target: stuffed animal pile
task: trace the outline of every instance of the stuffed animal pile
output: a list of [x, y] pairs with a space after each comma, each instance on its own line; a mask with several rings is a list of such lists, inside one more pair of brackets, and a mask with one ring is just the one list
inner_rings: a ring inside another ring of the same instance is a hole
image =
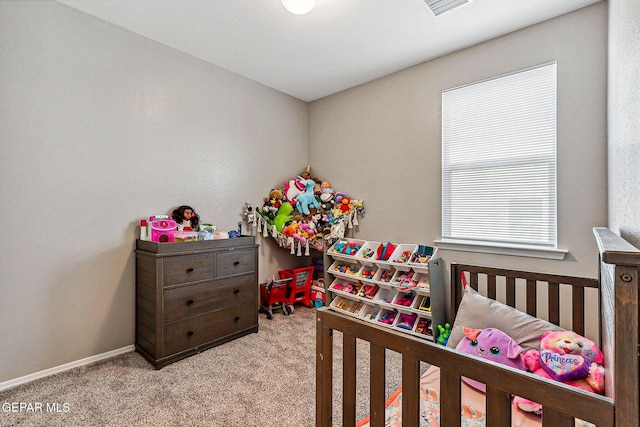
[[308, 166], [301, 174], [283, 184], [282, 188], [273, 188], [265, 198], [262, 206], [257, 209], [259, 216], [257, 223], [259, 232], [263, 226], [265, 238], [269, 231], [281, 246], [293, 249], [294, 245], [310, 247], [321, 250], [330, 245], [330, 241], [344, 236], [345, 229], [357, 224], [357, 216], [364, 214], [363, 202], [351, 198], [344, 193], [335, 192], [330, 184], [310, 175], [311, 168]]
[[[553, 332], [545, 332], [542, 336], [540, 350], [530, 350], [525, 353], [525, 363], [528, 371], [545, 378], [550, 378], [586, 391], [602, 394], [604, 390], [604, 358], [603, 354], [594, 342], [572, 331], [555, 331]], [[513, 404], [524, 411], [540, 414], [542, 410], [541, 405], [518, 396], [514, 398]]]

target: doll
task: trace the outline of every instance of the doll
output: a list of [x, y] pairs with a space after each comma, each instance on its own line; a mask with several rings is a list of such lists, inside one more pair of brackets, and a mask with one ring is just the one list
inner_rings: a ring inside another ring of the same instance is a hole
[[178, 230], [189, 231], [199, 231], [199, 222], [200, 218], [198, 214], [196, 213], [192, 207], [186, 205], [182, 205], [174, 210], [172, 214], [173, 218], [176, 222], [178, 226]]

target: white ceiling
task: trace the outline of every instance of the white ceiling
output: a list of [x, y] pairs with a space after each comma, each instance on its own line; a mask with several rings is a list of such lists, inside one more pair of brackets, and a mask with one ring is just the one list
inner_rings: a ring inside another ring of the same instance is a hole
[[315, 8], [308, 15], [294, 15], [285, 10], [280, 0], [57, 0], [63, 3], [146, 37], [305, 101], [311, 101], [375, 79], [434, 58], [595, 3], [601, 0], [478, 0], [435, 18], [423, 0], [318, 0]]

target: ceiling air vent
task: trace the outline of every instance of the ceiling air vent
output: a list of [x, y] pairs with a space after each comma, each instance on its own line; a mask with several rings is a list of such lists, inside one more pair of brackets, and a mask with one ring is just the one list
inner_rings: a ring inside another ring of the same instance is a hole
[[471, 0], [424, 0], [427, 5], [434, 15], [434, 16], [438, 16], [453, 9], [471, 2]]

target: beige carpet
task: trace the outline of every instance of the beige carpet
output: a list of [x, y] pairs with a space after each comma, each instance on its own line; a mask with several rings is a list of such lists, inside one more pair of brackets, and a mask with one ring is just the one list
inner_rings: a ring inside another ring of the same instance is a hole
[[[5, 426], [234, 426], [241, 427], [275, 425], [282, 427], [315, 426], [315, 309], [296, 305], [295, 314], [286, 317], [278, 310], [271, 321], [263, 314], [259, 315], [259, 333], [243, 337], [157, 370], [136, 353], [130, 353], [92, 365], [75, 369], [0, 392], [0, 425]], [[368, 345], [358, 345], [358, 418], [366, 416], [368, 408]], [[389, 353], [387, 357], [387, 395], [394, 391], [400, 383], [400, 372], [394, 368], [401, 360], [398, 354]], [[339, 381], [334, 396], [334, 425], [341, 425]], [[14, 413], [7, 404], [31, 404], [35, 410], [41, 403], [41, 411]], [[334, 370], [341, 371], [341, 346], [337, 345]], [[53, 409], [56, 404], [60, 412], [47, 412], [47, 405]], [[336, 334], [334, 342], [341, 342], [341, 334]]]

